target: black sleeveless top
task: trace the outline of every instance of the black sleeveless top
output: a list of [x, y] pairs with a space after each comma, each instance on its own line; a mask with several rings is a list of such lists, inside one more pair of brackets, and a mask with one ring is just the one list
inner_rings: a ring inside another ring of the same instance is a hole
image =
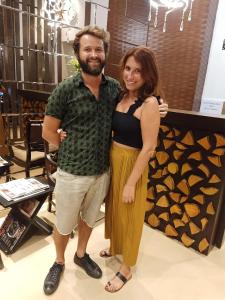
[[120, 112], [118, 111], [114, 111], [112, 121], [112, 129], [114, 133], [113, 140], [116, 142], [132, 147], [141, 149], [143, 145], [141, 130], [140, 120], [133, 115], [137, 108], [141, 106], [143, 102], [139, 99], [137, 99], [134, 104], [131, 105], [127, 113]]

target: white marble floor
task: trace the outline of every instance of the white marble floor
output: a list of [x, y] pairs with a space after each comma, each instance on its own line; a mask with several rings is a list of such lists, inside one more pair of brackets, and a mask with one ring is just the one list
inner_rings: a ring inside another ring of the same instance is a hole
[[61, 300], [91, 300], [116, 299], [169, 300], [225, 300], [225, 245], [220, 249], [214, 248], [207, 257], [199, 254], [191, 249], [187, 249], [177, 242], [166, 237], [160, 232], [144, 226], [143, 235], [138, 262], [135, 268], [132, 280], [127, 283], [122, 290], [114, 294], [107, 293], [104, 289], [104, 285], [108, 279], [110, 279], [118, 268], [119, 264], [118, 258], [110, 258], [106, 259], [100, 258], [98, 254], [101, 249], [107, 246], [107, 241], [103, 239], [104, 228], [103, 219], [97, 225], [93, 232], [89, 245], [88, 252], [96, 261], [101, 266], [104, 276], [99, 280], [93, 279], [89, 277], [73, 263], [73, 257], [77, 237], [70, 239], [66, 254], [66, 267], [58, 289], [52, 296], [45, 296], [42, 289], [43, 282], [47, 272], [54, 259], [54, 246], [51, 236], [34, 236], [28, 241], [15, 253], [9, 256], [1, 255], [4, 261], [5, 267], [0, 273], [0, 298], [4, 300], [29, 300], [33, 299], [38, 300], [48, 299]]

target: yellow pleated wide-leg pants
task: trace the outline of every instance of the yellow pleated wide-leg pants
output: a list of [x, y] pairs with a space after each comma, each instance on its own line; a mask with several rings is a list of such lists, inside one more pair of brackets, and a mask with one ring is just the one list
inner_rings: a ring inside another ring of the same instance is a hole
[[147, 167], [136, 185], [135, 198], [135, 202], [127, 204], [122, 203], [122, 194], [124, 186], [131, 173], [140, 150], [136, 149], [126, 149], [113, 144], [111, 150], [111, 182], [108, 196], [106, 200], [105, 231], [105, 237], [110, 240], [110, 251], [112, 255], [122, 254], [123, 258], [123, 262], [130, 267], [136, 264], [140, 242], [143, 228], [147, 193], [148, 167]]

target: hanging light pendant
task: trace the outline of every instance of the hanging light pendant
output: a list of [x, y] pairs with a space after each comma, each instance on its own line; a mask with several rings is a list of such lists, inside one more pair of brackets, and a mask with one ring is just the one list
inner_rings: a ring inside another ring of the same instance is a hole
[[157, 27], [158, 21], [158, 15], [160, 11], [160, 8], [164, 8], [165, 13], [164, 16], [163, 32], [165, 32], [166, 31], [167, 21], [168, 16], [173, 12], [179, 10], [182, 12], [181, 16], [180, 31], [183, 31], [184, 27], [184, 20], [186, 16], [187, 12], [188, 13], [187, 20], [191, 22], [192, 16], [192, 9], [194, 0], [149, 0], [149, 20], [150, 22], [152, 18], [152, 14], [154, 14], [155, 12], [154, 19], [154, 27]]
[[43, 9], [45, 14], [46, 14], [49, 21], [48, 25], [53, 26], [59, 27], [63, 27], [62, 24], [74, 25], [76, 24], [78, 20], [78, 16], [76, 10], [76, 4], [74, 0], [45, 0]]

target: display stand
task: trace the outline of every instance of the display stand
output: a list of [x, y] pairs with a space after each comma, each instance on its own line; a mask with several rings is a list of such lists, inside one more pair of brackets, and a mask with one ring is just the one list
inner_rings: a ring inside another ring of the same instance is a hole
[[[23, 197], [18, 200], [9, 201], [0, 195], [0, 203], [4, 208], [12, 207], [9, 213], [6, 217], [0, 229], [0, 248], [5, 254], [9, 254], [14, 253], [33, 233], [38, 231], [45, 234], [51, 234], [53, 228], [43, 220], [37, 216], [37, 214], [48, 196], [53, 190], [53, 187], [49, 186], [49, 187], [42, 191], [38, 192], [34, 195], [27, 195]], [[36, 177], [34, 178], [43, 183], [47, 183], [46, 179], [42, 177]]]
[[[0, 177], [2, 176], [6, 176], [6, 180], [7, 182], [10, 178], [9, 173], [10, 175], [10, 169], [9, 169], [12, 164], [11, 162], [7, 161], [0, 156]], [[4, 264], [1, 256], [1, 252], [0, 254], [0, 270], [4, 269]], [[1, 161], [4, 160], [4, 162]], [[0, 146], [1, 148], [1, 144]]]

